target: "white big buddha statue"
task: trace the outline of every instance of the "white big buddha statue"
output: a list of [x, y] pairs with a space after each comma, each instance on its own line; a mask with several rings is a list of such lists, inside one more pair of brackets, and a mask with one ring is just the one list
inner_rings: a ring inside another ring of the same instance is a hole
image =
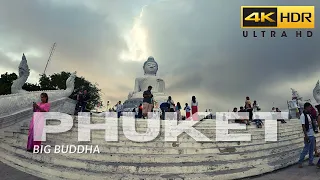
[[144, 72], [144, 76], [136, 78], [135, 81], [134, 91], [129, 93], [128, 98], [129, 99], [139, 98], [143, 98], [143, 93], [146, 89], [147, 91], [148, 86], [152, 86], [152, 93], [156, 102], [161, 102], [166, 101], [168, 97], [165, 94], [165, 84], [164, 80], [157, 76], [158, 67], [157, 63], [153, 57], [149, 57], [143, 66]]

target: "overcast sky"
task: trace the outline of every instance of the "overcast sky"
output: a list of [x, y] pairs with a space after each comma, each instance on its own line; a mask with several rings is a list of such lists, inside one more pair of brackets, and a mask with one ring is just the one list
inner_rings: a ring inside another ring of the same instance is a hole
[[[228, 1], [224, 0], [26, 0], [0, 0], [0, 73], [11, 72], [16, 72], [23, 52], [25, 52], [31, 72], [28, 82], [36, 83], [40, 73], [42, 73], [49, 55], [50, 47], [55, 41], [58, 45], [47, 70], [47, 74], [65, 71], [77, 71], [77, 76], [82, 76], [94, 83], [98, 83], [103, 93], [103, 101], [110, 100], [114, 103], [118, 100], [126, 100], [128, 93], [134, 89], [134, 78], [143, 75], [143, 63], [149, 56], [153, 56], [159, 65], [158, 74], [166, 81], [166, 93], [182, 103], [190, 102], [191, 96], [195, 95], [199, 102], [200, 110], [211, 109], [215, 111], [226, 111], [244, 104], [245, 97], [250, 96], [252, 100], [257, 100], [263, 110], [270, 110], [273, 104], [281, 108], [286, 108], [286, 101], [291, 99], [291, 87], [296, 89], [304, 98], [312, 98], [312, 91], [316, 82], [320, 77], [319, 44], [320, 40], [318, 22], [313, 32], [313, 38], [297, 38], [293, 36], [286, 38], [243, 38], [240, 26], [240, 5], [320, 5], [319, 0], [285, 0], [280, 2], [276, 0], [263, 1], [247, 0]], [[316, 23], [320, 14], [316, 9]]]

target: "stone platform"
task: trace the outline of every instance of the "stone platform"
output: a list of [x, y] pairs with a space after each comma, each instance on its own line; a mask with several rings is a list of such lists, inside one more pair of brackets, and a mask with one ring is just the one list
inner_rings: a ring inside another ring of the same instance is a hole
[[[246, 132], [252, 134], [252, 142], [197, 142], [192, 138], [185, 134], [180, 136], [177, 142], [164, 142], [163, 129], [159, 138], [153, 141], [145, 143], [132, 142], [123, 136], [122, 127], [119, 127], [119, 142], [104, 142], [104, 131], [100, 131], [96, 130], [92, 132], [92, 142], [77, 142], [77, 122], [70, 131], [59, 134], [51, 134], [47, 136], [47, 140], [44, 144], [54, 145], [73, 144], [71, 145], [83, 144], [98, 145], [101, 152], [100, 154], [33, 154], [25, 151], [28, 129], [28, 122], [21, 126], [19, 130], [13, 131], [5, 131], [5, 137], [1, 140], [0, 151], [1, 161], [15, 168], [33, 175], [47, 179], [143, 179], [195, 179], [208, 180], [215, 179], [222, 180], [244, 178], [274, 171], [291, 165], [296, 163], [303, 145], [303, 136], [299, 120], [291, 120], [286, 124], [278, 124], [278, 142], [265, 142], [264, 137], [264, 129], [257, 129], [254, 125], [249, 126], [247, 130], [239, 130], [231, 132], [245, 133]], [[215, 140], [215, 121], [208, 119], [197, 124], [196, 128], [210, 139]], [[138, 120], [136, 127], [137, 131], [143, 133], [147, 124], [145, 120]], [[102, 119], [96, 118], [94, 122], [104, 121]], [[119, 124], [122, 124], [121, 119]]]

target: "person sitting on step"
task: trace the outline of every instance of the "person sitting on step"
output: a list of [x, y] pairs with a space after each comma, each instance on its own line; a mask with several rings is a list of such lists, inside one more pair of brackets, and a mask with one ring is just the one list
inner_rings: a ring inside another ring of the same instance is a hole
[[[242, 119], [240, 119], [236, 122], [243, 123], [247, 123], [245, 124], [250, 125], [249, 119], [246, 117], [239, 117]], [[237, 111], [241, 113], [240, 114], [247, 112], [246, 109], [245, 110], [243, 106], [241, 106], [239, 111]]]
[[[277, 117], [280, 118], [276, 120], [279, 121], [282, 123], [288, 123], [283, 119], [281, 118], [283, 117]], [[281, 112], [278, 107], [274, 110], [277, 112]]]

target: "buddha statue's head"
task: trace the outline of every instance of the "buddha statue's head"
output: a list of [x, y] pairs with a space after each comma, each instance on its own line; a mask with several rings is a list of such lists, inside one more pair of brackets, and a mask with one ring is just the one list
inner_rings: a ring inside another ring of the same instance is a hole
[[156, 75], [156, 74], [158, 70], [158, 65], [156, 61], [155, 61], [153, 57], [150, 56], [144, 64], [143, 66], [144, 72], [144, 74], [152, 75]]

